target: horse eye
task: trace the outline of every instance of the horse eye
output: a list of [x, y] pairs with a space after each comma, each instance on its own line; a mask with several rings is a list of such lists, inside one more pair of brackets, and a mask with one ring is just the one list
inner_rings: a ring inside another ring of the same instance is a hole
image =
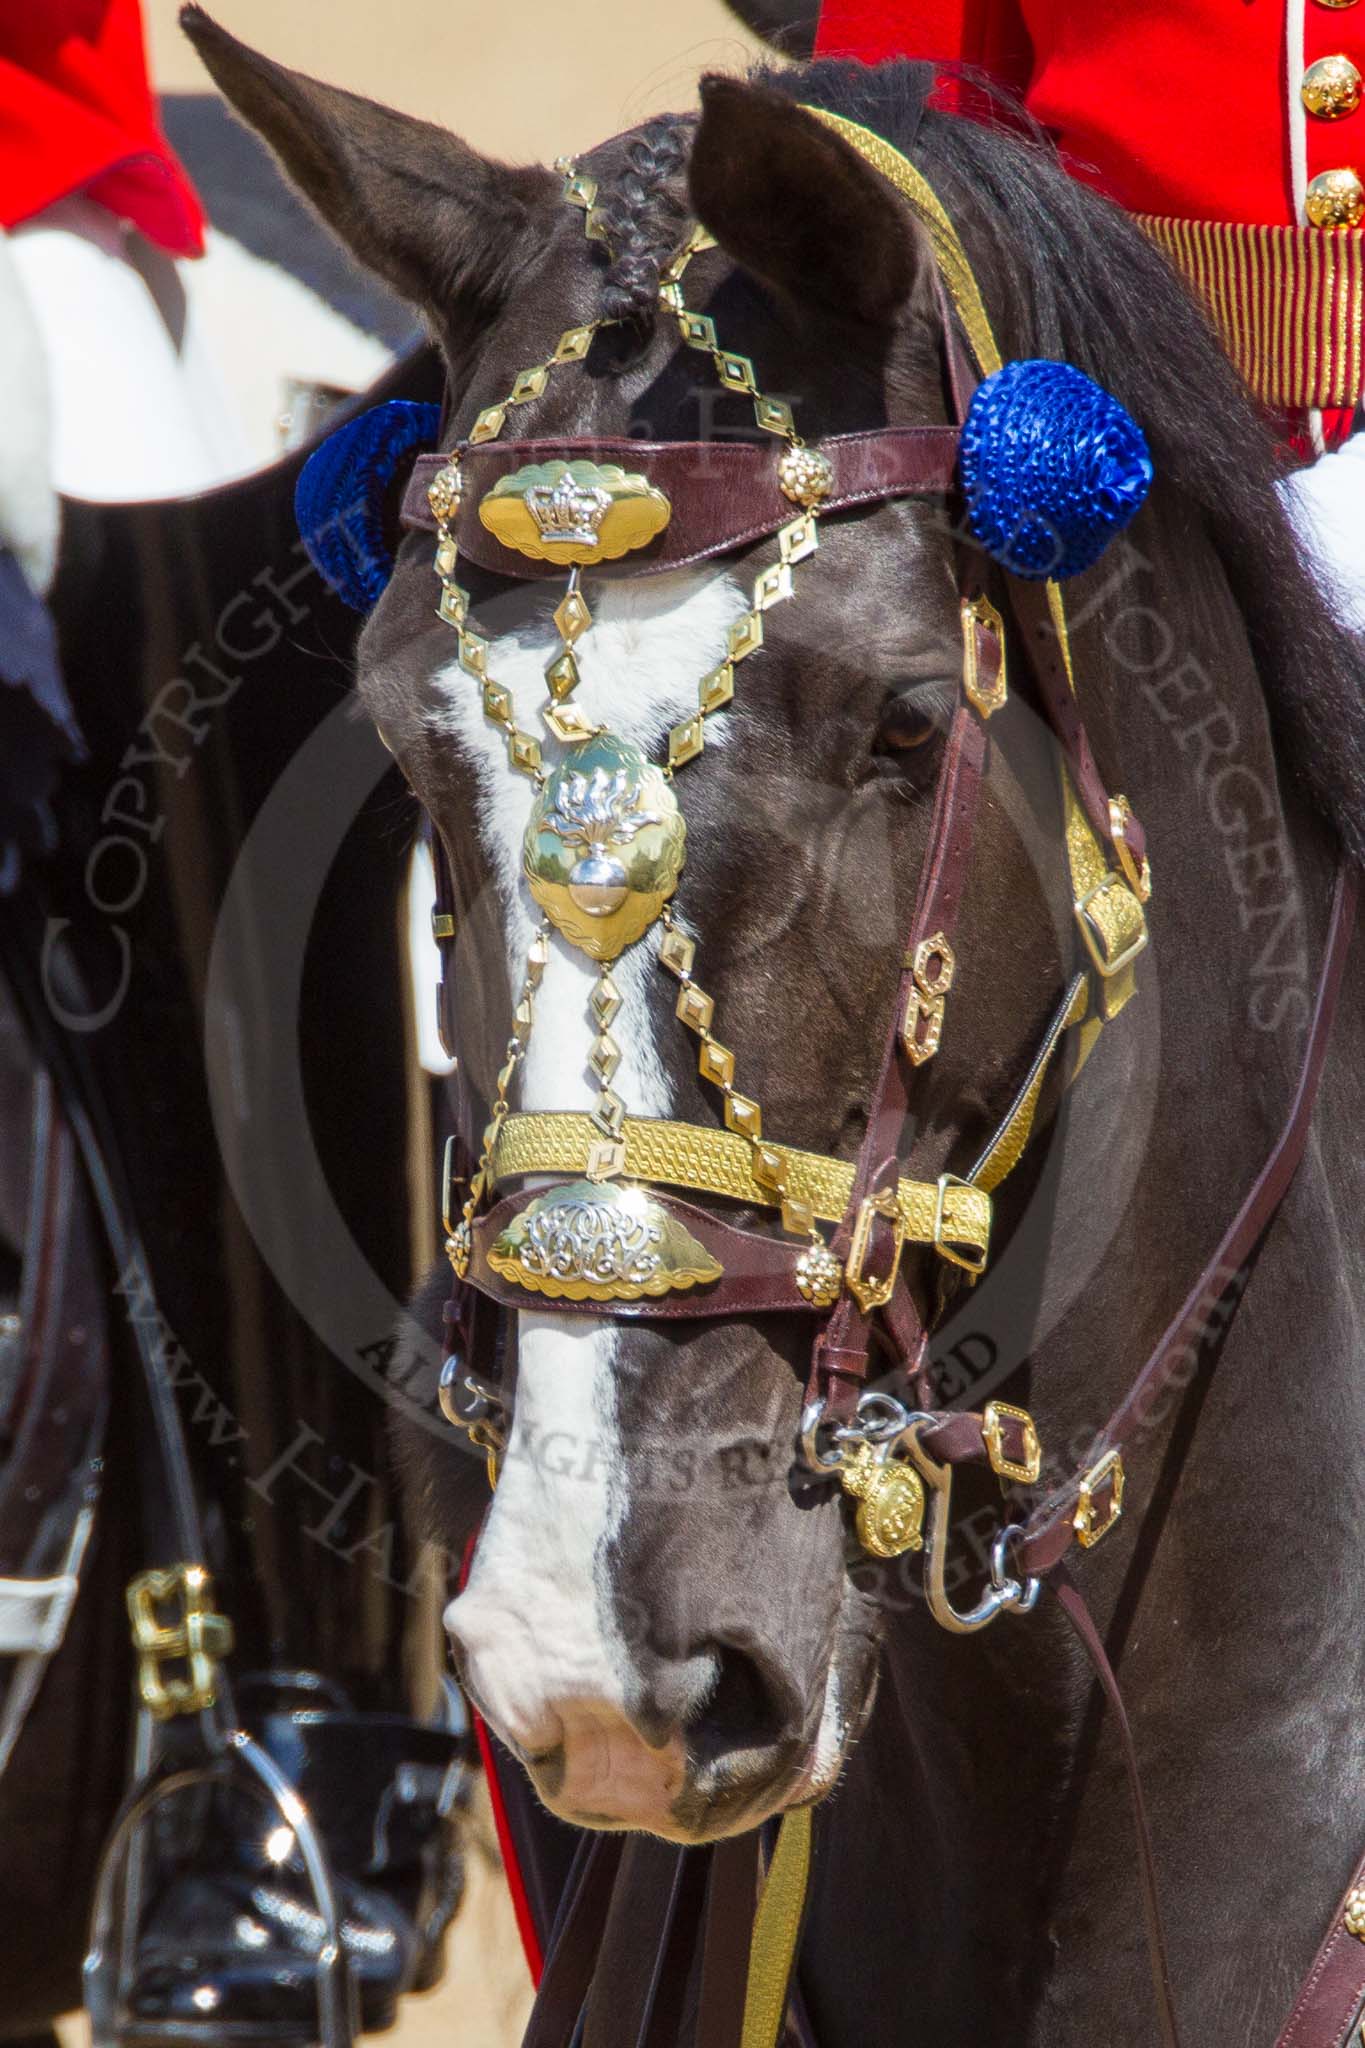
[[910, 691], [902, 691], [888, 698], [882, 708], [875, 740], [876, 751], [887, 754], [902, 755], [928, 746], [941, 728], [941, 708], [935, 694], [920, 687]]

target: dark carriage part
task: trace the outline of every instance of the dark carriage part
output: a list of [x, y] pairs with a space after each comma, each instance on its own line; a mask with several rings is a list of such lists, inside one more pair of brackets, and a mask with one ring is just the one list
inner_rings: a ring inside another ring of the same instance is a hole
[[118, 1666], [122, 1585], [128, 1566], [117, 1529], [97, 1518], [104, 1473], [119, 1456], [118, 1433], [107, 1429], [110, 1371], [106, 1281], [101, 1247], [77, 1148], [57, 1089], [0, 975], [0, 1986], [0, 2037], [40, 2029], [73, 1998], [85, 1930], [71, 1899], [87, 1896], [125, 1766], [127, 1717], [121, 1692], [102, 1696], [90, 1674]]
[[[69, 505], [54, 610], [68, 689], [89, 750], [56, 797], [57, 848], [0, 907], [0, 945], [102, 1177], [109, 1271], [98, 1279], [116, 1360], [116, 1403], [137, 1442], [136, 1476], [120, 1467], [120, 1522], [141, 1519], [139, 1793], [121, 1814], [97, 1903], [89, 1991], [97, 2040], [317, 2041], [319, 1991], [333, 2001], [321, 2038], [349, 2039], [348, 1978], [360, 1985], [359, 2024], [388, 2025], [400, 1992], [434, 1980], [459, 1881], [451, 1800], [465, 1746], [438, 1673], [441, 1570], [409, 1552], [388, 1450], [385, 1370], [428, 1220], [428, 1084], [409, 1070], [400, 907], [414, 823], [401, 781], [350, 703], [348, 662], [356, 621], [324, 586], [297, 540], [292, 501], [302, 452], [251, 478], [189, 500], [128, 506]], [[365, 398], [440, 398], [435, 359], [420, 351]], [[231, 1668], [286, 1675], [233, 1693], [217, 1663], [230, 1638]], [[175, 1934], [193, 1924], [185, 1988], [166, 1977]], [[83, 1677], [121, 1703], [129, 1670], [126, 1660]], [[311, 1815], [279, 1853], [300, 1769]], [[344, 1955], [326, 1967], [329, 1931]]]
[[[405, 1715], [355, 1714], [341, 1689], [320, 1682], [316, 1673], [270, 1672], [239, 1679], [234, 1689], [240, 1719], [253, 1729], [263, 1755], [303, 1803], [334, 1881], [337, 1927], [353, 1998], [352, 2030], [379, 2031], [395, 2022], [400, 1994], [437, 1981], [443, 1938], [463, 1894], [462, 1865], [448, 1852], [448, 1833], [467, 1786], [463, 1746], [451, 1740], [465, 1728], [463, 1708], [452, 1684], [446, 1725], [417, 1726]], [[219, 1791], [209, 1808], [221, 1837], [216, 1857], [167, 1857], [168, 1872], [143, 1878], [145, 1905], [110, 2030], [119, 2043], [159, 2048], [227, 2026], [262, 2043], [314, 2040], [313, 2005], [330, 1927], [317, 1899], [307, 1899], [308, 1868], [299, 1837], [278, 1811], [262, 1810], [247, 1830], [223, 1825], [234, 1809]]]
[[73, 1608], [100, 1495], [109, 1382], [109, 1363], [98, 1250], [77, 1150], [49, 1071], [35, 1063], [30, 1072], [28, 1133], [17, 1129], [2, 1172], [27, 1168], [27, 1198], [18, 1289], [0, 1317], [0, 1701], [0, 1775], [6, 1770], [53, 1653], [60, 1647]]

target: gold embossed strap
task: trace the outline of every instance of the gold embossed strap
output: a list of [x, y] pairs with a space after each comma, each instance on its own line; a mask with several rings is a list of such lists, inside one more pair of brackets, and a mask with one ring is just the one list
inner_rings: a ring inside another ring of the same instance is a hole
[[1365, 362], [1361, 345], [1365, 326], [1365, 232], [1347, 227], [1324, 233], [1320, 226], [1231, 223], [1139, 215], [1136, 222], [1175, 264], [1203, 302], [1239, 370], [1257, 397], [1270, 408], [1291, 411], [1356, 407], [1365, 395]]
[[[1068, 1031], [1085, 1023], [1090, 1007], [1089, 978], [1082, 972], [1073, 978], [1034, 1058], [1030, 1070], [995, 1133], [966, 1177], [976, 1186], [993, 1195], [997, 1187], [1018, 1164], [1032, 1135], [1044, 1085]], [[1079, 1058], [1072, 1070], [1072, 1078], [1082, 1062]]]
[[812, 1811], [808, 1806], [790, 1809], [783, 1815], [774, 1852], [767, 1869], [753, 1929], [740, 2048], [777, 2048], [787, 2010], [789, 1989], [805, 1911], [811, 1856]]
[[[729, 1131], [667, 1120], [625, 1117], [622, 1134], [626, 1149], [624, 1179], [680, 1188], [768, 1208], [776, 1207], [772, 1191], [754, 1178], [752, 1149], [745, 1139]], [[586, 1172], [590, 1147], [598, 1134], [587, 1113], [534, 1113], [508, 1116], [493, 1153], [494, 1184], [541, 1173], [577, 1179]], [[986, 1191], [957, 1183], [946, 1185], [902, 1178], [897, 1190], [906, 1241], [925, 1245], [941, 1240], [983, 1259], [989, 1247], [992, 1206]], [[817, 1220], [836, 1223], [844, 1218], [851, 1199], [855, 1168], [851, 1162], [788, 1147], [777, 1147], [787, 1164], [789, 1189], [811, 1205]]]

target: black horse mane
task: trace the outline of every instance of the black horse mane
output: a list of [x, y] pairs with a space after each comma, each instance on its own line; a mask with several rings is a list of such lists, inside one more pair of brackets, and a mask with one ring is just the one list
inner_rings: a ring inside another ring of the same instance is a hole
[[[841, 60], [758, 72], [760, 82], [860, 122], [911, 153], [959, 225], [1006, 351], [1069, 360], [1114, 393], [1139, 420], [1149, 441], [1161, 490], [1177, 493], [1205, 524], [1248, 625], [1283, 761], [1356, 861], [1365, 863], [1365, 647], [1335, 622], [1295, 543], [1275, 488], [1282, 462], [1249, 394], [1182, 280], [1127, 215], [1066, 174], [1050, 144], [1012, 104], [986, 120], [938, 110], [931, 102], [940, 71], [912, 61], [869, 67]], [[632, 137], [626, 165], [601, 194], [616, 254], [603, 280], [602, 311], [646, 326], [653, 316], [660, 267], [676, 245], [687, 204], [682, 176], [693, 130], [692, 116], [656, 120]]]

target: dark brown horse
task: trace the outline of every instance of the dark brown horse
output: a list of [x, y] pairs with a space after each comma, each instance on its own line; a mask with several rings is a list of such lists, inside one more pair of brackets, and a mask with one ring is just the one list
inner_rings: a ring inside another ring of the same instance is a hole
[[[804, 436], [946, 419], [940, 316], [927, 244], [891, 188], [796, 102], [842, 109], [908, 151], [956, 220], [1006, 354], [1067, 358], [1114, 391], [1144, 426], [1159, 479], [1145, 513], [1071, 597], [1082, 701], [1106, 778], [1142, 809], [1156, 877], [1141, 995], [1106, 1033], [999, 1207], [990, 1276], [949, 1301], [934, 1347], [941, 1399], [999, 1391], [1032, 1409], [1059, 1470], [1081, 1460], [1213, 1249], [1285, 1119], [1310, 1009], [1338, 839], [1361, 852], [1365, 759], [1360, 663], [1304, 575], [1275, 495], [1272, 449], [1200, 316], [1142, 237], [1026, 139], [935, 112], [925, 69], [827, 66], [705, 87], [701, 119], [656, 120], [589, 155], [611, 251], [586, 241], [551, 172], [492, 165], [447, 135], [274, 67], [190, 11], [188, 26], [214, 76], [357, 255], [427, 311], [450, 367], [444, 448], [574, 321], [621, 321], [524, 411], [524, 433], [675, 439], [746, 432], [743, 401], [719, 404], [657, 310], [659, 273], [696, 215], [720, 245], [689, 278], [689, 299], [796, 409]], [[937, 1631], [899, 1566], [850, 1565], [839, 1501], [789, 1481], [811, 1335], [799, 1317], [632, 1325], [535, 1313], [519, 1319], [513, 1434], [469, 1586], [447, 1618], [470, 1691], [565, 1819], [704, 1842], [824, 1793], [799, 1983], [820, 2048], [896, 2043], [1146, 2047], [1155, 2037], [1120, 1761], [1079, 1654], [1049, 1605], [964, 1642]], [[1130, 1459], [1124, 1522], [1082, 1569], [1123, 1677], [1145, 1763], [1183, 2025], [1201, 2048], [1273, 2042], [1365, 1836], [1361, 1618], [1362, 964], [1354, 955], [1308, 1157], [1252, 1269], [1237, 1275]], [[782, 606], [687, 789], [688, 863], [678, 903], [770, 1133], [848, 1159], [860, 1143], [961, 658], [955, 542], [941, 506], [911, 499], [827, 521], [802, 601]], [[927, 1176], [974, 1159], [1021, 1080], [1075, 958], [1052, 754], [1016, 649], [965, 901], [950, 1029], [922, 1078], [904, 1154]], [[361, 644], [363, 696], [450, 849], [461, 906], [459, 1039], [474, 1090], [490, 1097], [530, 924], [517, 884], [526, 803], [434, 608], [430, 539], [411, 534]], [[650, 747], [692, 706], [696, 677], [720, 657], [748, 563], [737, 559], [596, 591], [581, 692], [586, 712]], [[663, 978], [624, 956], [621, 1089], [634, 1112], [713, 1119]], [[522, 1079], [524, 1108], [584, 1108], [581, 963], [555, 946]], [[481, 578], [472, 587], [493, 671], [530, 718], [553, 637], [542, 601]], [[432, 1528], [451, 1543], [469, 1522], [468, 1466], [414, 1423], [413, 1458]], [[999, 1495], [960, 1520], [964, 1573]], [[912, 1277], [927, 1306], [936, 1282], [923, 1251]]]

